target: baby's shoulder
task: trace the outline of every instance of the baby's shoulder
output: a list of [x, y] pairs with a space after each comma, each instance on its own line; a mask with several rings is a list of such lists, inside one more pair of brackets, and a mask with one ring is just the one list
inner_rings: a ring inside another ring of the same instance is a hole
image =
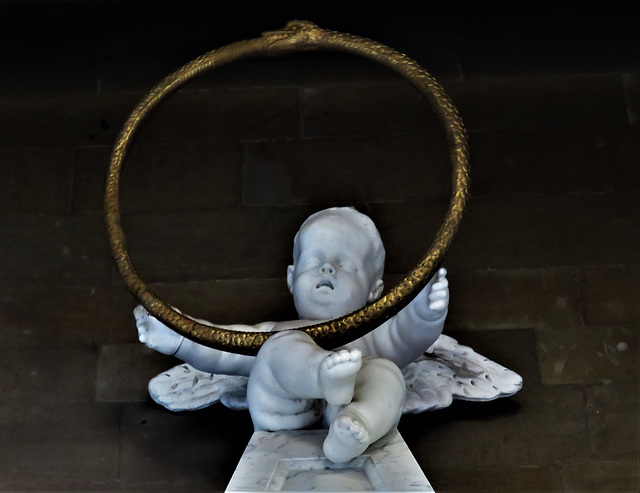
[[295, 329], [319, 323], [319, 321], [301, 320], [289, 320], [291, 321], [271, 322], [265, 322], [269, 328], [262, 329], [275, 332], [280, 331]]
[[255, 331], [258, 332], [273, 332], [279, 330], [278, 327], [281, 323], [282, 322], [265, 321], [267, 322], [262, 322], [255, 325]]

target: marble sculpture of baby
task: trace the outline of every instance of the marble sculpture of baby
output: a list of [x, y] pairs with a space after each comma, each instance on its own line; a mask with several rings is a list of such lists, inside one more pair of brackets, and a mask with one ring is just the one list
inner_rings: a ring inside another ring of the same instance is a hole
[[152, 317], [140, 306], [134, 309], [140, 341], [162, 353], [175, 356], [199, 370], [211, 373], [248, 376], [247, 403], [255, 429], [273, 431], [311, 427], [323, 417], [330, 428], [322, 449], [332, 462], [346, 462], [363, 453], [369, 445], [385, 435], [400, 420], [407, 387], [400, 369], [419, 358], [440, 336], [447, 313], [449, 294], [445, 268], [441, 269], [421, 292], [400, 312], [366, 335], [334, 351], [321, 349], [306, 333], [292, 329], [340, 317], [357, 310], [378, 298], [383, 290], [384, 249], [379, 233], [371, 219], [352, 208], [329, 208], [315, 213], [304, 222], [294, 240], [293, 264], [287, 269], [287, 281], [300, 319], [293, 321], [221, 326], [231, 330], [278, 332], [265, 342], [256, 357], [234, 354], [206, 347], [181, 336]]

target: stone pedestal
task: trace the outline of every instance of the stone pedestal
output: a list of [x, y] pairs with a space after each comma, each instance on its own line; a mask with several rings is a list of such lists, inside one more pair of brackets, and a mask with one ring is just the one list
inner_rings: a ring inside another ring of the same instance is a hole
[[291, 491], [353, 491], [430, 492], [434, 491], [400, 434], [395, 427], [390, 433], [374, 444], [361, 456], [345, 464], [334, 464], [324, 457], [322, 446], [327, 430], [303, 430], [276, 432], [258, 432], [254, 433], [227, 488], [226, 492]]

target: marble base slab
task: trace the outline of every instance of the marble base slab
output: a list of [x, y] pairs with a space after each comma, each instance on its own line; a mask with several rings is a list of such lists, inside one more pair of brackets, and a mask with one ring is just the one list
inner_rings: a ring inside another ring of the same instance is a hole
[[290, 491], [353, 491], [430, 492], [434, 491], [397, 429], [393, 428], [387, 435], [367, 449], [364, 454], [345, 464], [334, 464], [324, 456], [322, 445], [328, 430], [301, 430], [277, 432], [255, 432], [246, 449], [225, 492]]

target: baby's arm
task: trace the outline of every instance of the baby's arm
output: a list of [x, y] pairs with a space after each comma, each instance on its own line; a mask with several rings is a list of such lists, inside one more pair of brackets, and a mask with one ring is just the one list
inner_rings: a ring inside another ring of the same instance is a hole
[[[255, 357], [230, 353], [207, 347], [192, 341], [174, 331], [149, 314], [141, 305], [133, 309], [138, 329], [139, 340], [150, 348], [165, 354], [175, 356], [199, 370], [211, 373], [248, 376], [255, 361]], [[266, 323], [258, 327], [248, 326], [227, 326], [226, 328], [241, 330], [270, 330]], [[208, 325], [207, 321], [197, 320]]]
[[446, 269], [441, 268], [420, 293], [403, 309], [396, 315], [365, 336], [347, 345], [348, 347], [360, 349], [365, 355], [378, 356], [391, 360], [402, 369], [423, 354], [439, 337], [443, 329], [448, 307], [449, 298], [448, 281], [446, 277]]

